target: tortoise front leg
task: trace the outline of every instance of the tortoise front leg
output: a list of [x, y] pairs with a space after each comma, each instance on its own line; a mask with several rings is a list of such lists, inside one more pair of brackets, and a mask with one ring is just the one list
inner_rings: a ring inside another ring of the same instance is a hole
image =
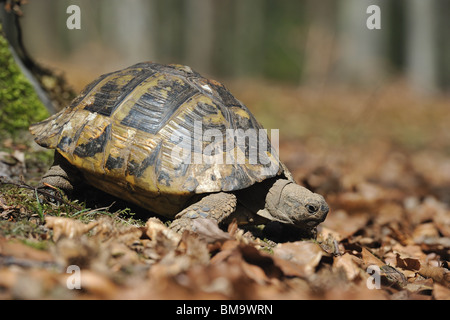
[[199, 201], [191, 205], [183, 210], [175, 216], [175, 219], [170, 226], [171, 229], [177, 232], [181, 232], [185, 230], [190, 230], [196, 232], [193, 228], [193, 220], [197, 218], [202, 218], [213, 219], [219, 224], [226, 219], [229, 215], [235, 211], [237, 203], [237, 199], [235, 195], [230, 193], [221, 192], [219, 193], [215, 193], [204, 197]]

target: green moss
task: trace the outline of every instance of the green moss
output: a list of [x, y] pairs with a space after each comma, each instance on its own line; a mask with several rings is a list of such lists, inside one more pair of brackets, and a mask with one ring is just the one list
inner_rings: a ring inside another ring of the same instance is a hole
[[7, 135], [13, 137], [24, 130], [27, 130], [31, 123], [40, 121], [44, 119], [49, 115], [45, 107], [39, 99], [32, 86], [27, 79], [21, 72], [19, 67], [15, 62], [11, 53], [9, 50], [7, 41], [3, 35], [1, 23], [0, 25], [0, 137]]

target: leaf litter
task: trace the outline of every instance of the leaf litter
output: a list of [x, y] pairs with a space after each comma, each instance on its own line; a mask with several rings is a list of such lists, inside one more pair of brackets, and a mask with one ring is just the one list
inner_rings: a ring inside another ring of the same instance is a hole
[[[331, 210], [326, 220], [318, 227], [317, 239], [273, 239], [265, 232], [269, 229], [243, 229], [233, 222], [224, 230], [208, 219], [195, 220], [197, 233], [176, 234], [168, 227], [168, 223], [155, 218], [128, 219], [122, 212], [116, 212], [111, 208], [90, 209], [77, 202], [39, 203], [33, 188], [25, 188], [23, 182], [0, 186], [0, 299], [299, 299], [450, 299], [450, 161], [446, 139], [433, 139], [435, 145], [427, 150], [401, 148], [389, 138], [368, 140], [362, 145], [334, 145], [313, 137], [305, 137], [301, 140], [283, 140], [280, 146], [282, 158], [298, 182], [325, 196]], [[3, 173], [14, 181], [21, 181], [25, 171], [24, 158], [20, 153], [0, 154]], [[81, 289], [69, 289], [68, 284], [75, 275], [68, 271], [69, 266], [78, 266], [81, 276]], [[383, 124], [378, 121], [374, 130], [380, 131]]]

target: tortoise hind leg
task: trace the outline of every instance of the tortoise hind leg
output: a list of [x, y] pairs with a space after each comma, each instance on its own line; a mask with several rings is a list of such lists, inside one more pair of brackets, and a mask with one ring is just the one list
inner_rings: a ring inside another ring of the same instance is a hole
[[214, 220], [218, 223], [220, 223], [226, 219], [229, 215], [235, 211], [237, 204], [237, 199], [235, 195], [230, 193], [221, 192], [208, 195], [204, 197], [199, 201], [191, 205], [183, 210], [175, 216], [175, 219], [170, 226], [171, 229], [178, 232], [182, 232], [184, 230], [190, 230], [195, 231], [192, 227], [194, 218], [205, 218]]
[[80, 177], [80, 173], [62, 156], [55, 150], [54, 162], [48, 171], [44, 175], [41, 180], [39, 184], [39, 188], [47, 188], [50, 192], [50, 189], [55, 190], [51, 187], [55, 187], [63, 191], [66, 195], [70, 196], [73, 192], [75, 185], [81, 182]]

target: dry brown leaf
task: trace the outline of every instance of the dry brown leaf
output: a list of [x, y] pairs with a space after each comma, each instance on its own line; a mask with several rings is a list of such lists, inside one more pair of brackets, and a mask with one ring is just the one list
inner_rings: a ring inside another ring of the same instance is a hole
[[[175, 276], [192, 268], [198, 265], [208, 265], [210, 258], [206, 242], [200, 240], [197, 235], [188, 231], [186, 231], [182, 234], [180, 242], [174, 247], [172, 242], [167, 243], [167, 238], [161, 239], [162, 232], [157, 233], [155, 240], [148, 249], [153, 252], [156, 263], [151, 266], [149, 273], [151, 276], [158, 275], [162, 275], [170, 277]], [[165, 241], [165, 246], [163, 246]]]
[[277, 258], [258, 250], [253, 246], [241, 243], [237, 241], [228, 241], [224, 243], [223, 250], [214, 256], [211, 260], [211, 264], [215, 265], [225, 263], [229, 265], [234, 265], [239, 266], [239, 269], [242, 270], [248, 279], [251, 279], [257, 283], [261, 284], [269, 281], [269, 279], [278, 278], [283, 275], [283, 269], [277, 262]]
[[154, 218], [150, 218], [147, 222], [145, 228], [146, 234], [151, 240], [143, 242], [144, 246], [143, 253], [145, 257], [151, 261], [159, 261], [164, 257], [169, 254], [175, 257], [175, 251], [180, 243], [181, 239], [181, 235], [175, 232], [167, 227], [158, 219]]
[[369, 215], [365, 213], [359, 213], [349, 214], [343, 210], [336, 210], [331, 213], [324, 222], [321, 226], [329, 229], [340, 235], [340, 238], [346, 238], [352, 236], [356, 232], [366, 226], [370, 219]]
[[41, 250], [36, 249], [22, 243], [15, 241], [9, 241], [4, 238], [0, 238], [0, 255], [4, 257], [13, 257], [17, 259], [21, 259], [33, 261], [44, 262], [50, 262], [55, 261], [53, 257], [49, 252]]
[[[313, 274], [322, 257], [325, 253], [321, 247], [317, 243], [302, 241], [287, 243], [278, 244], [274, 249], [274, 256], [279, 258], [285, 260], [292, 262], [299, 267], [300, 274], [304, 276], [308, 276]], [[276, 262], [280, 262], [277, 259]], [[280, 266], [284, 266], [281, 263]]]
[[408, 270], [415, 271], [419, 271], [421, 268], [421, 264], [419, 260], [417, 259], [410, 258], [406, 257], [405, 258], [401, 258], [400, 254], [397, 254], [396, 257], [396, 266], [403, 269]]
[[[120, 288], [107, 277], [105, 275], [94, 272], [88, 269], [82, 269], [80, 272], [80, 286], [83, 291], [88, 293], [94, 295], [93, 297], [97, 298], [106, 299], [110, 299], [114, 297], [118, 292]], [[70, 274], [63, 274], [61, 278], [61, 284], [65, 286], [69, 277], [72, 275]]]
[[74, 219], [61, 217], [47, 216], [45, 219], [46, 225], [49, 229], [53, 229], [53, 239], [56, 243], [61, 237], [65, 237], [71, 239], [78, 238], [82, 235], [88, 232], [95, 227], [98, 223], [98, 221], [93, 221], [88, 224], [85, 224], [79, 221]]
[[429, 279], [422, 280], [424, 279], [420, 280], [416, 280], [412, 282], [408, 282], [405, 287], [405, 289], [412, 293], [419, 293], [426, 294], [432, 290], [433, 290], [433, 282]]
[[385, 202], [398, 200], [402, 198], [402, 193], [395, 190], [388, 190], [379, 185], [366, 182], [360, 182], [355, 187], [357, 191], [346, 191], [339, 194], [328, 197], [332, 205], [348, 212], [361, 212], [372, 211]]
[[391, 222], [402, 222], [404, 218], [403, 214], [404, 210], [402, 206], [394, 202], [385, 202], [387, 203], [383, 203], [377, 211], [377, 213], [375, 217], [374, 222], [379, 225], [383, 225], [387, 224]]
[[443, 283], [446, 282], [446, 272], [444, 268], [440, 267], [422, 265], [419, 271], [419, 274], [427, 278], [430, 278], [439, 283]]
[[200, 238], [208, 243], [213, 243], [217, 241], [223, 241], [233, 239], [228, 233], [221, 230], [218, 225], [217, 222], [211, 219], [201, 218], [197, 218], [193, 220], [192, 225], [193, 230], [198, 234]]
[[434, 223], [422, 223], [424, 224], [419, 224], [414, 230], [412, 234], [413, 239], [415, 243], [420, 243], [424, 241], [425, 239], [430, 238], [435, 238], [439, 237], [439, 232]]
[[333, 268], [342, 268], [345, 272], [348, 280], [353, 280], [359, 276], [361, 268], [360, 270], [359, 264], [354, 261], [359, 258], [354, 256], [347, 253], [343, 254], [345, 255], [335, 257], [334, 260], [333, 264]]
[[108, 216], [103, 216], [97, 220], [97, 223], [92, 233], [92, 237], [99, 241], [104, 242], [110, 242], [123, 243], [127, 245], [130, 245], [139, 240], [142, 235], [143, 231], [141, 228], [135, 226], [122, 224], [115, 222], [113, 218]]
[[205, 265], [209, 263], [210, 259], [209, 251], [205, 242], [201, 240], [197, 234], [185, 231], [182, 236], [181, 240], [177, 249], [177, 253], [178, 255], [182, 254], [190, 259], [192, 265], [198, 264]]
[[434, 283], [433, 288], [433, 292], [432, 294], [434, 299], [439, 300], [450, 300], [450, 288], [446, 287], [436, 283]]
[[177, 245], [180, 241], [181, 239], [181, 235], [170, 229], [162, 223], [159, 219], [155, 218], [152, 218], [148, 219], [145, 226], [146, 228], [146, 233], [149, 238], [153, 241], [156, 241], [157, 239], [164, 238], [171, 242], [173, 245]]
[[396, 286], [402, 288], [407, 285], [407, 279], [404, 273], [393, 267], [391, 266], [385, 265], [380, 268], [380, 273], [383, 278], [384, 276], [387, 281], [388, 286]]
[[281, 277], [283, 273], [282, 273], [281, 269], [277, 266], [272, 256], [262, 251], [257, 250], [253, 245], [240, 244], [238, 248], [243, 259], [247, 263], [249, 263], [260, 267], [269, 278], [277, 278]]
[[362, 256], [363, 263], [364, 261], [365, 266], [374, 265], [375, 265], [381, 268], [381, 267], [385, 266], [385, 263], [378, 258], [370, 252], [367, 248], [363, 247], [361, 252]]
[[290, 261], [274, 256], [273, 259], [275, 263], [281, 270], [285, 276], [290, 277], [299, 277], [304, 278], [310, 275], [306, 272], [304, 267], [297, 264], [291, 261]]
[[405, 200], [405, 206], [407, 210], [408, 217], [413, 224], [418, 224], [422, 223], [426, 221], [433, 221], [438, 217], [444, 221], [438, 221], [445, 224], [450, 226], [449, 215], [449, 210], [446, 205], [446, 204], [439, 201], [433, 196], [427, 196], [422, 203], [416, 198], [409, 198]]
[[233, 219], [231, 223], [228, 226], [227, 232], [231, 235], [230, 236], [234, 237], [236, 233], [238, 230], [238, 224], [236, 219]]
[[240, 265], [245, 275], [250, 279], [254, 280], [256, 283], [261, 284], [265, 284], [269, 282], [269, 279], [262, 268], [260, 266], [253, 264], [248, 263], [244, 261], [240, 261]]

